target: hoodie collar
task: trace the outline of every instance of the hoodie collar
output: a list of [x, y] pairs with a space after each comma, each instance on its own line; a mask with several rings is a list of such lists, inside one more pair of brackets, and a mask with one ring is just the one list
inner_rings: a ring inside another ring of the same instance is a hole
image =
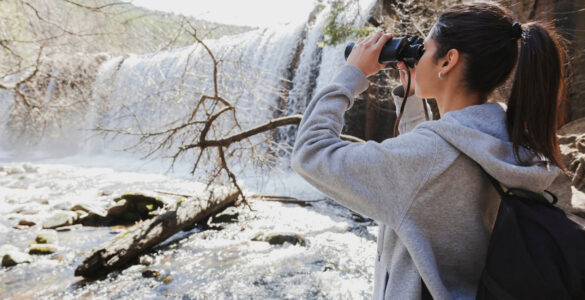
[[520, 147], [519, 153], [521, 158], [529, 162], [524, 166], [514, 157], [513, 144], [509, 139], [506, 123], [506, 105], [502, 103], [487, 103], [485, 104], [469, 106], [462, 109], [446, 113], [440, 120], [421, 123], [417, 128], [426, 128], [436, 133], [452, 146], [478, 163], [492, 176], [507, 187], [522, 188], [537, 192], [541, 192], [548, 188], [561, 171], [558, 167], [551, 165], [545, 158], [533, 154], [526, 148]]

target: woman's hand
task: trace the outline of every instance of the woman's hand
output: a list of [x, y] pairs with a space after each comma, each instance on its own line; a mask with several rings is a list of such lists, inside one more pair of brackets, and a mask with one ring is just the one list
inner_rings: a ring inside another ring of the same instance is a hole
[[400, 80], [402, 84], [404, 90], [406, 90], [408, 81], [408, 75], [406, 72], [410, 71], [410, 76], [411, 80], [410, 85], [410, 89], [408, 93], [408, 97], [414, 94], [414, 80], [415, 70], [416, 69], [407, 67], [407, 66], [404, 62], [400, 61], [396, 64], [399, 70]]
[[373, 75], [382, 69], [385, 65], [379, 63], [378, 60], [382, 48], [387, 41], [394, 36], [391, 34], [383, 34], [382, 32], [378, 32], [364, 39], [364, 38], [358, 40], [347, 59], [347, 64], [355, 66], [361, 69], [363, 73], [367, 76]]

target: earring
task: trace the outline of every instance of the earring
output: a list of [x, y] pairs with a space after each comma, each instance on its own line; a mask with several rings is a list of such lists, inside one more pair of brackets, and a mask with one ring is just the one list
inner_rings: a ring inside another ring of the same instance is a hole
[[442, 74], [440, 71], [438, 74], [438, 78], [441, 80], [443, 80], [442, 75]]

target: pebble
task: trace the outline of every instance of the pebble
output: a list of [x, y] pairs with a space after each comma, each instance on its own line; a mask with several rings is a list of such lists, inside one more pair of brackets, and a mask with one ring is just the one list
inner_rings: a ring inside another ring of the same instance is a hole
[[251, 240], [256, 241], [265, 241], [272, 245], [281, 245], [285, 243], [289, 243], [295, 245], [305, 246], [306, 242], [304, 238], [298, 234], [290, 233], [273, 233], [265, 235], [263, 233], [259, 233]]
[[174, 279], [170, 276], [165, 277], [162, 281], [163, 283], [168, 284]]
[[146, 270], [142, 272], [142, 276], [146, 278], [156, 278], [160, 277], [160, 272], [155, 270], [146, 269]]
[[33, 226], [37, 224], [35, 222], [23, 219], [21, 219], [18, 224], [18, 225], [27, 226]]
[[44, 255], [51, 254], [57, 252], [57, 248], [55, 245], [49, 244], [31, 244], [29, 250], [29, 254], [33, 254]]
[[38, 244], [53, 244], [57, 245], [58, 243], [58, 236], [56, 231], [54, 230], [43, 230], [36, 236], [35, 241]]
[[56, 231], [61, 232], [77, 230], [83, 228], [82, 224], [73, 224], [75, 225], [65, 226], [55, 228]]

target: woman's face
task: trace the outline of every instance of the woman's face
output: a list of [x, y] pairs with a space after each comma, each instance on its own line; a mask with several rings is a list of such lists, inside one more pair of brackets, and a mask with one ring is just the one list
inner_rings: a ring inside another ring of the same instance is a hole
[[423, 43], [425, 51], [419, 60], [415, 65], [414, 87], [416, 96], [423, 98], [436, 98], [441, 89], [441, 81], [438, 77], [438, 74], [441, 69], [438, 60], [436, 63], [434, 58], [437, 47], [436, 42], [431, 38], [432, 30]]

